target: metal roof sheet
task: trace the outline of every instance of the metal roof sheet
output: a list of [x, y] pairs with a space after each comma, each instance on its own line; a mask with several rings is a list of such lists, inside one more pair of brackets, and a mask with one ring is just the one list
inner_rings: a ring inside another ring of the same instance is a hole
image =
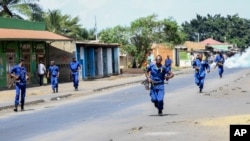
[[29, 30], [14, 29], [10, 29], [0, 28], [0, 40], [30, 40], [47, 41], [72, 41], [72, 39], [56, 34], [48, 31]]

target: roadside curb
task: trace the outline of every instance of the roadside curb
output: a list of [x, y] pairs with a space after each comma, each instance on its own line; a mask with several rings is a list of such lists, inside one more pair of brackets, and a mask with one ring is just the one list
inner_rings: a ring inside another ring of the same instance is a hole
[[[29, 101], [31, 102], [25, 102], [25, 105], [30, 105], [42, 103], [47, 102], [43, 99], [38, 99], [40, 100]], [[14, 103], [13, 105], [9, 105], [1, 107], [0, 106], [0, 111], [8, 109], [14, 108]]]
[[63, 95], [54, 97], [51, 98], [50, 101], [54, 101], [62, 99], [67, 98], [73, 95], [74, 94], [67, 94]]

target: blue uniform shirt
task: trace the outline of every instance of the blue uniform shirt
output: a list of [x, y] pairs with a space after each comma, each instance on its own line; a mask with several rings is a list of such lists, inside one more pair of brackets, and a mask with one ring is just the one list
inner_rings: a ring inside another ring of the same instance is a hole
[[76, 61], [77, 62], [72, 61], [71, 63], [70, 61], [70, 68], [73, 73], [76, 72], [77, 72], [78, 68], [80, 67], [80, 63]]
[[171, 71], [171, 67], [172, 61], [171, 59], [166, 59], [165, 61], [165, 65], [168, 70]]
[[54, 66], [50, 66], [49, 69], [50, 74], [55, 77], [55, 75], [56, 77], [59, 71], [59, 67], [55, 65]]
[[200, 59], [195, 59], [195, 61], [193, 63], [193, 67], [198, 67], [199, 68], [198, 72], [195, 73], [198, 73], [200, 77], [205, 77], [206, 73], [206, 70], [210, 70], [210, 65], [209, 67], [208, 61], [204, 60], [201, 61]]
[[223, 64], [225, 61], [224, 57], [221, 55], [217, 55], [215, 59], [215, 63], [218, 63], [219, 62]]
[[156, 65], [157, 64], [151, 64], [151, 65], [147, 67], [147, 71], [149, 72], [149, 71], [151, 72], [150, 77], [152, 80], [160, 84], [164, 84], [165, 76], [165, 75], [169, 73], [169, 71], [170, 70], [166, 69], [166, 67], [162, 65], [162, 66], [158, 68]]
[[14, 66], [11, 70], [11, 74], [15, 73], [16, 76], [19, 76], [19, 78], [18, 82], [21, 84], [26, 84], [26, 72], [27, 74], [25, 67], [22, 66], [21, 68], [19, 65]]
[[165, 62], [165, 66], [170, 67], [171, 67], [172, 60], [170, 59], [166, 59]]

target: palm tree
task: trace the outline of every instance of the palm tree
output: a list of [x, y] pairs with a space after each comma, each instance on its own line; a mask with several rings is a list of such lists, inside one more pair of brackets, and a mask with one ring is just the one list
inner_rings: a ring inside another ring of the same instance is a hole
[[85, 30], [86, 29], [81, 28], [81, 25], [77, 23], [79, 23], [79, 18], [77, 17], [71, 18], [71, 16], [69, 15], [62, 15], [60, 11], [61, 10], [54, 10], [50, 11], [50, 9], [45, 15], [44, 17], [46, 25], [47, 25], [47, 29], [52, 32], [63, 35], [69, 37], [77, 39], [84, 39], [86, 35]]
[[33, 21], [43, 21], [42, 14], [43, 14], [43, 10], [41, 8], [36, 2], [40, 1], [38, 0], [0, 0], [0, 17], [5, 17], [12, 18], [23, 19], [27, 18]]

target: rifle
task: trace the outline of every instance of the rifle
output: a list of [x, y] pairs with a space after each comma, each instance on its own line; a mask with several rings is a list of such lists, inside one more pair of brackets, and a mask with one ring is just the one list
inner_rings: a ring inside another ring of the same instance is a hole
[[215, 70], [217, 66], [223, 66], [222, 62], [220, 61], [218, 61], [215, 66], [214, 68]]
[[[149, 82], [148, 79], [146, 79], [140, 83], [143, 85], [144, 85], [146, 90], [149, 90], [149, 87], [150, 83], [152, 87], [153, 86], [156, 84], [163, 83], [161, 81], [157, 82], [159, 81], [153, 81], [152, 79], [152, 82]], [[164, 82], [164, 84], [168, 84], [168, 80], [167, 82]]]
[[143, 85], [144, 85], [146, 90], [149, 90], [149, 83], [148, 79], [146, 79], [140, 83]]
[[11, 75], [10, 80], [10, 82], [8, 86], [8, 90], [9, 89], [15, 86], [16, 81]]
[[[8, 90], [9, 89], [11, 88], [14, 87], [17, 82], [20, 82], [19, 77], [16, 78], [12, 76], [11, 75], [9, 72], [8, 76], [9, 74], [10, 82], [8, 86]], [[30, 79], [29, 78], [29, 74], [26, 74], [26, 80]]]

